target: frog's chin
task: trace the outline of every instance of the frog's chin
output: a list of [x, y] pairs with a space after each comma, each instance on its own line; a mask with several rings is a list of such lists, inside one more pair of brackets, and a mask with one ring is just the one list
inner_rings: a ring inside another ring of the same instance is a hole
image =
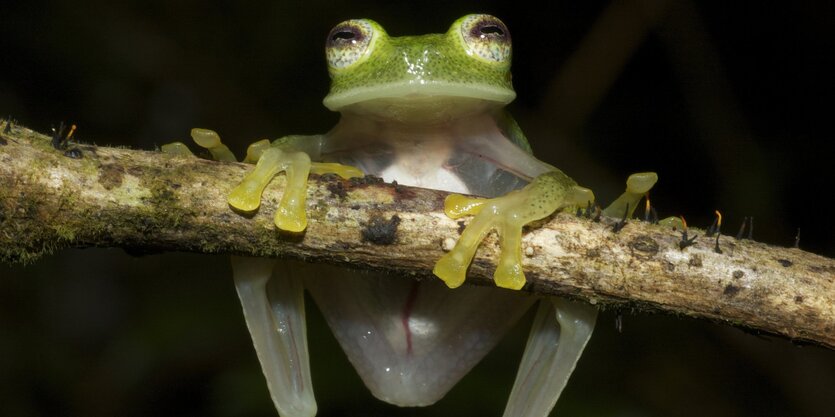
[[324, 99], [324, 105], [330, 109], [344, 113], [352, 113], [375, 119], [380, 119], [408, 123], [441, 123], [503, 107], [515, 98], [515, 93], [511, 90], [474, 86], [455, 86], [432, 84], [417, 85], [413, 84], [405, 84], [356, 90], [341, 94], [331, 94]]
[[493, 111], [502, 107], [503, 103], [467, 97], [416, 95], [410, 95], [394, 98], [380, 98], [356, 103], [343, 107], [340, 111], [344, 114], [350, 114], [373, 120], [406, 124], [436, 125], [445, 124], [471, 116]]

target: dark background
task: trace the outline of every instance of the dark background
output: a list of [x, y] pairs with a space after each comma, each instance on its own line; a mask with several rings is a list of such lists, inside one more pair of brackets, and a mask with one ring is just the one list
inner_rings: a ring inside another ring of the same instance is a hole
[[[801, 248], [835, 257], [835, 227], [827, 208], [832, 186], [833, 18], [832, 2], [709, 2], [652, 0], [551, 2], [547, 7], [519, 2], [328, 2], [132, 1], [21, 1], [0, 7], [0, 112], [44, 133], [61, 120], [78, 124], [80, 141], [147, 149], [187, 136], [190, 127], [213, 127], [239, 155], [247, 143], [264, 137], [325, 132], [338, 118], [320, 105], [328, 87], [322, 49], [326, 32], [339, 21], [360, 16], [375, 19], [393, 35], [442, 32], [460, 15], [477, 11], [498, 15], [511, 28], [514, 44], [514, 82], [519, 98], [510, 107], [541, 159], [560, 167], [607, 202], [619, 192], [628, 173], [653, 169], [661, 176], [652, 198], [662, 216], [683, 214], [691, 225], [707, 226], [717, 208], [726, 216], [725, 233], [734, 234], [744, 216], [755, 217], [755, 238], [776, 245], [792, 245], [798, 227], [802, 230]], [[219, 416], [275, 415], [241, 316], [226, 258], [181, 254], [131, 257], [118, 250], [70, 250], [26, 267], [0, 266], [0, 416], [202, 415]], [[614, 329], [615, 312], [602, 312], [596, 332], [554, 413], [563, 416], [828, 416], [835, 393], [835, 352], [815, 347], [798, 347], [785, 340], [757, 337], [728, 327], [665, 316], [625, 315], [622, 334]], [[314, 382], [321, 415], [498, 416], [507, 397], [526, 336], [529, 319], [517, 327], [494, 353], [434, 408], [401, 410], [373, 400], [351, 369], [315, 308], [309, 308], [310, 340]]]

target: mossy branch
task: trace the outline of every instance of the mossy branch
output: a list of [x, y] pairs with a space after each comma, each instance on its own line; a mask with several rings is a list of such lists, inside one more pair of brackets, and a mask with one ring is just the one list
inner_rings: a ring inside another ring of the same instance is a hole
[[[328, 177], [311, 178], [308, 200], [309, 225], [304, 234], [292, 235], [276, 232], [272, 219], [285, 179], [278, 176], [264, 195], [262, 208], [254, 216], [244, 216], [230, 210], [224, 197], [249, 169], [246, 165], [172, 156], [156, 152], [78, 145], [80, 159], [52, 147], [49, 138], [22, 127], [4, 128], [0, 140], [0, 262], [26, 263], [65, 247], [121, 247], [132, 252], [184, 251], [292, 258], [377, 270], [392, 271], [427, 279], [435, 261], [443, 254], [442, 241], [457, 238], [461, 225], [442, 214], [443, 192], [386, 184], [374, 180], [346, 181]], [[661, 227], [634, 221], [615, 234], [608, 218], [599, 223], [563, 213], [532, 229], [524, 236], [525, 267], [529, 283], [525, 290], [535, 293], [565, 295], [607, 307], [659, 311], [723, 322], [835, 349], [835, 261], [806, 252], [721, 236], [722, 253], [714, 252], [713, 242], [702, 241], [679, 250], [680, 233]], [[489, 285], [498, 247], [492, 235], [482, 245], [470, 270], [468, 282]]]

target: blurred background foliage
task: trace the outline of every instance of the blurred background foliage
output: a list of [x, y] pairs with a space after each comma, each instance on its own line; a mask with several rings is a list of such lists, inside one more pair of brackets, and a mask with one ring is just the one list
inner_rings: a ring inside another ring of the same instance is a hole
[[[561, 168], [606, 201], [618, 194], [628, 173], [653, 169], [661, 176], [652, 198], [662, 216], [684, 214], [692, 225], [708, 226], [717, 207], [725, 213], [725, 233], [734, 234], [744, 215], [755, 217], [755, 239], [778, 245], [792, 245], [798, 227], [802, 229], [801, 248], [835, 257], [835, 224], [820, 208], [833, 184], [833, 2], [712, 2], [645, 0], [525, 2], [480, 1], [363, 2], [103, 1], [34, 0], [6, 3], [0, 10], [0, 112], [44, 133], [61, 120], [78, 124], [77, 139], [98, 144], [150, 149], [176, 139], [186, 139], [191, 126], [212, 127], [239, 153], [256, 138], [326, 132], [338, 118], [320, 105], [328, 86], [322, 51], [325, 35], [336, 22], [355, 17], [375, 18], [393, 35], [441, 32], [458, 16], [475, 11], [498, 15], [510, 27], [514, 42], [514, 84], [520, 97], [510, 107], [540, 158]], [[0, 265], [0, 416], [275, 416], [246, 331], [225, 258], [184, 254], [132, 257], [117, 249], [68, 250], [27, 267]], [[553, 414], [565, 416], [830, 416], [835, 392], [835, 352], [687, 319], [603, 311], [595, 335]], [[433, 408], [397, 409], [374, 400], [351, 368], [313, 305], [308, 308], [313, 376], [321, 416], [498, 416], [509, 392], [530, 320], [523, 320], [490, 356]], [[616, 315], [623, 314], [623, 332], [613, 328]]]

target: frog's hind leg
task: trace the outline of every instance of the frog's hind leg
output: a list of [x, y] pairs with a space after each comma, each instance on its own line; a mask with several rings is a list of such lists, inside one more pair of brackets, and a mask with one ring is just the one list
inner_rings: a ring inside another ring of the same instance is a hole
[[541, 301], [512, 390], [503, 417], [522, 417], [545, 416], [552, 410], [576, 365], [593, 331], [598, 311], [596, 307], [582, 303], [576, 303], [555, 296]]
[[309, 366], [302, 279], [271, 259], [232, 257], [234, 282], [243, 308], [245, 319], [275, 407], [281, 417], [314, 417], [317, 409], [313, 393]]

